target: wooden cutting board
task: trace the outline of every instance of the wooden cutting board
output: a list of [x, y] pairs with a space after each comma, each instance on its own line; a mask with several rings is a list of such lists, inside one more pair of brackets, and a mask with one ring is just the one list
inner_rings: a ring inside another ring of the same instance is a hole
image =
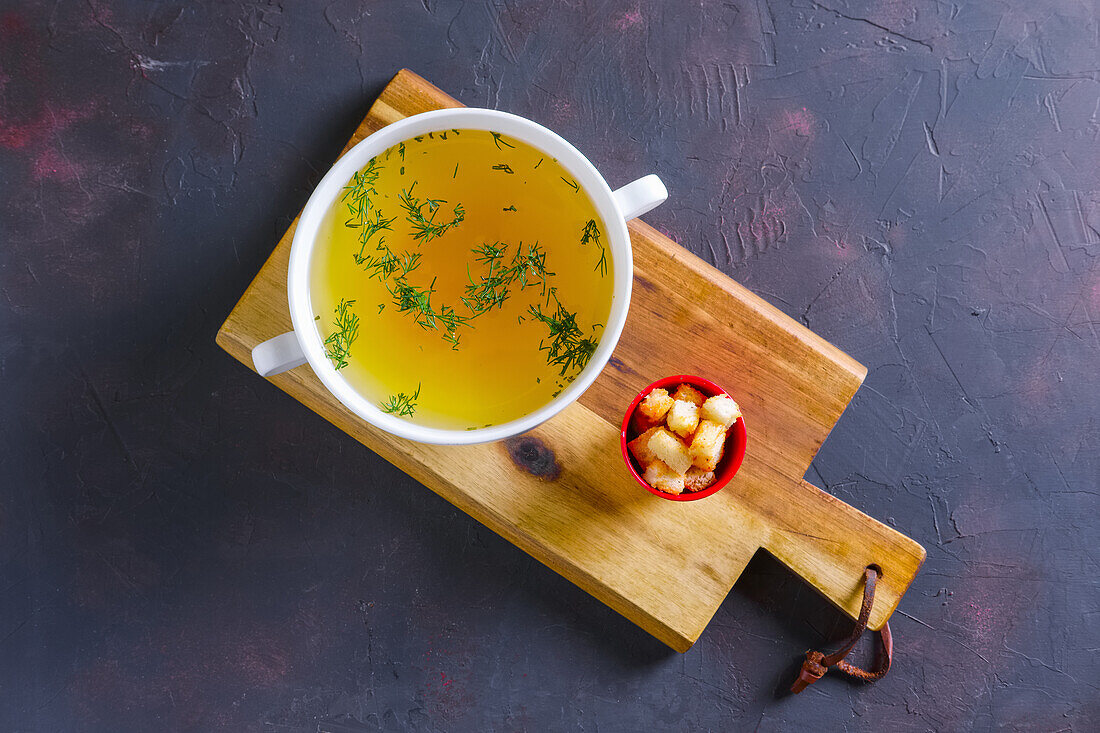
[[[678, 651], [686, 651], [697, 639], [753, 555], [763, 547], [854, 618], [861, 602], [863, 569], [874, 562], [883, 570], [869, 626], [878, 630], [890, 616], [926, 557], [919, 544], [802, 480], [810, 462], [867, 374], [862, 365], [646, 224], [635, 219], [629, 226], [636, 265], [629, 319], [609, 366], [578, 402], [533, 431], [501, 443], [453, 447], [424, 445], [393, 437], [364, 423], [330, 396], [307, 365], [271, 378], [281, 389], [432, 490]], [[658, 377], [688, 372], [709, 378], [733, 393], [743, 408], [749, 432], [748, 453], [737, 477], [717, 494], [696, 502], [668, 502], [638, 487], [623, 464], [617, 439], [623, 412], [637, 392]], [[287, 263], [296, 220], [220, 329], [216, 343], [249, 368], [254, 345], [291, 329], [286, 292]], [[403, 69], [390, 81], [349, 143], [348, 148], [388, 123], [428, 110], [462, 105], [417, 75]], [[665, 206], [678, 206], [674, 191]]]

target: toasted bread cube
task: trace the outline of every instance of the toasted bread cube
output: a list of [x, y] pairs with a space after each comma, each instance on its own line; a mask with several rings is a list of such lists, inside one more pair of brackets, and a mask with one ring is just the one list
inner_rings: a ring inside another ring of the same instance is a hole
[[627, 444], [628, 449], [643, 469], [647, 468], [658, 459], [648, 445], [650, 439], [661, 427], [655, 426], [644, 432], [635, 439]]
[[687, 448], [676, 435], [663, 428], [657, 428], [656, 432], [650, 437], [648, 444], [649, 449], [663, 462], [677, 473], [683, 475], [692, 464], [692, 458]]
[[687, 472], [684, 477], [685, 485], [685, 490], [691, 492], [697, 492], [709, 487], [715, 482], [716, 477], [713, 471], [704, 471], [698, 467], [693, 465]]
[[700, 411], [701, 417], [729, 428], [742, 414], [740, 409], [736, 402], [727, 395], [717, 395], [706, 400]]
[[680, 494], [684, 491], [685, 485], [684, 475], [674, 471], [662, 461], [658, 460], [649, 465], [644, 474], [644, 479], [649, 485], [658, 490], [673, 494]]
[[714, 471], [723, 454], [726, 435], [725, 427], [718, 423], [705, 419], [700, 422], [689, 450], [692, 463], [699, 468], [705, 471]]
[[699, 407], [689, 401], [676, 400], [666, 416], [667, 427], [681, 436], [689, 435], [694, 432], [699, 422]]
[[677, 400], [689, 402], [699, 407], [704, 404], [706, 397], [700, 392], [689, 384], [680, 384], [672, 396], [672, 400]]
[[655, 420], [650, 418], [639, 410], [635, 410], [632, 416], [629, 427], [631, 434], [638, 435], [644, 433], [654, 427], [663, 425], [663, 421], [660, 419]]
[[638, 410], [644, 415], [652, 420], [658, 421], [662, 419], [670, 408], [673, 406], [673, 400], [665, 389], [657, 388], [648, 393], [638, 406]]

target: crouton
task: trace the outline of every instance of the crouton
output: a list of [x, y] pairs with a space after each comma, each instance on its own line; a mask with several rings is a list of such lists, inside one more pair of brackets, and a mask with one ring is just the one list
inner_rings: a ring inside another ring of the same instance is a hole
[[684, 478], [686, 491], [693, 492], [701, 491], [713, 484], [716, 479], [714, 472], [710, 471], [704, 471], [698, 467], [693, 465], [687, 472]]
[[726, 428], [730, 427], [741, 415], [740, 409], [736, 402], [727, 395], [717, 395], [706, 400], [700, 411], [701, 417], [721, 425]]
[[667, 427], [681, 436], [690, 435], [695, 431], [699, 421], [699, 408], [691, 402], [676, 400], [666, 416]]
[[634, 440], [627, 444], [628, 449], [643, 469], [648, 468], [649, 465], [658, 460], [657, 456], [649, 449], [648, 443], [650, 439], [660, 428], [655, 426], [642, 433]]
[[629, 426], [630, 433], [634, 435], [639, 435], [653, 428], [664, 424], [660, 419], [655, 420], [648, 417], [639, 410], [635, 410], [632, 416]]
[[655, 421], [660, 421], [673, 405], [673, 399], [669, 396], [667, 391], [661, 388], [656, 388], [649, 393], [641, 402], [638, 406], [638, 410], [648, 418]]
[[683, 475], [674, 471], [667, 465], [658, 459], [652, 463], [645, 471], [644, 478], [649, 485], [658, 490], [673, 494], [681, 494], [685, 487], [685, 479]]
[[678, 437], [663, 428], [657, 428], [656, 432], [651, 436], [647, 444], [649, 448], [657, 457], [677, 473], [683, 475], [692, 464], [692, 458], [688, 448], [684, 445]]
[[706, 397], [692, 386], [685, 383], [680, 384], [672, 396], [672, 400], [677, 400], [689, 402], [697, 406], [703, 406]]
[[[713, 471], [723, 456], [726, 432], [721, 424], [708, 420], [701, 420], [689, 450], [691, 461], [694, 465], [705, 471]], [[663, 457], [657, 452], [658, 457]]]

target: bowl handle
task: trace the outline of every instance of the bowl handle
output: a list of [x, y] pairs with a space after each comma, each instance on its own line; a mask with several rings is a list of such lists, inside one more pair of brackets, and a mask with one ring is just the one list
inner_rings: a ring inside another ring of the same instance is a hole
[[649, 174], [613, 191], [613, 196], [624, 219], [628, 221], [644, 214], [664, 202], [668, 196], [667, 188], [656, 174]]
[[266, 377], [272, 376], [304, 364], [307, 360], [295, 333], [291, 331], [267, 340], [259, 344], [252, 349], [252, 359], [256, 370], [261, 376]]

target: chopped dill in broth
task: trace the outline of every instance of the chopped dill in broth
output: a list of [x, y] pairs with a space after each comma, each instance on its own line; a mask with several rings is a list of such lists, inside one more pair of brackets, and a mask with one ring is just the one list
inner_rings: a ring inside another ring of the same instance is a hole
[[406, 140], [376, 156], [349, 181], [342, 196], [325, 216], [312, 268], [311, 301], [329, 361], [352, 386], [386, 412], [422, 425], [448, 429], [476, 429], [517, 419], [545, 405], [584, 369], [596, 348], [610, 313], [614, 273], [603, 223], [585, 192], [557, 161], [529, 145], [494, 132], [449, 129]]

